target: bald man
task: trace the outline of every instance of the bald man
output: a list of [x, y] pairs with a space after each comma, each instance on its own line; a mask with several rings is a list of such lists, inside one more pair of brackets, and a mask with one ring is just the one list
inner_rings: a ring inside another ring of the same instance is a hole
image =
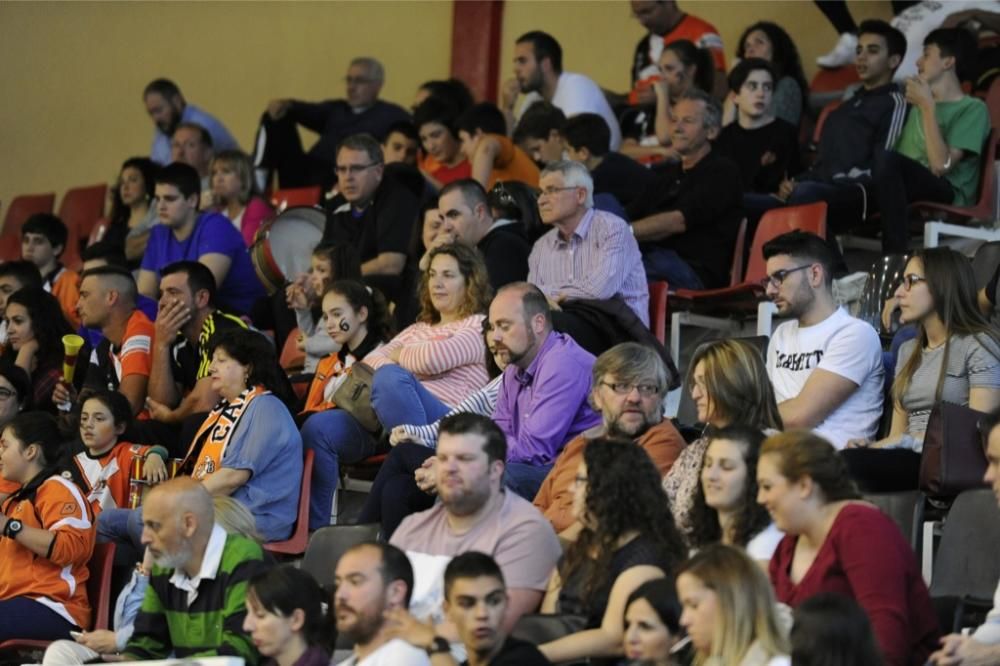
[[256, 664], [260, 657], [243, 629], [246, 581], [263, 566], [263, 551], [257, 543], [239, 535], [229, 535], [215, 522], [212, 499], [202, 484], [188, 477], [166, 481], [151, 489], [144, 500], [142, 540], [154, 561], [145, 598], [135, 623], [135, 630], [124, 651], [126, 660], [166, 659], [172, 654], [181, 660], [212, 656], [231, 656], [243, 658], [247, 664]]

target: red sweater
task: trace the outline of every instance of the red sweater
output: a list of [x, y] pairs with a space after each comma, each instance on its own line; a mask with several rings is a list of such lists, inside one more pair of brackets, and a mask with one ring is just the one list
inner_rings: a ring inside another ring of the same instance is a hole
[[853, 597], [868, 615], [876, 638], [887, 664], [894, 666], [923, 665], [931, 652], [936, 649], [939, 635], [937, 619], [912, 550], [893, 521], [876, 508], [862, 504], [848, 504], [838, 513], [824, 542], [802, 580], [796, 585], [789, 577], [798, 536], [788, 534], [783, 538], [770, 562], [770, 575], [778, 600], [795, 607], [808, 598], [823, 591]]

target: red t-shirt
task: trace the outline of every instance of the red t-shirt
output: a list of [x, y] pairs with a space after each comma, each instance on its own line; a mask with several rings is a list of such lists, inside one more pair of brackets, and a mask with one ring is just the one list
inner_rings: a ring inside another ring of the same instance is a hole
[[894, 666], [923, 665], [930, 653], [936, 649], [939, 632], [937, 618], [913, 552], [895, 523], [878, 509], [866, 504], [847, 504], [838, 514], [812, 565], [798, 584], [791, 581], [790, 572], [798, 537], [786, 534], [770, 561], [769, 572], [779, 601], [794, 607], [818, 593], [829, 592], [851, 597], [865, 610], [871, 622], [875, 636], [887, 664]]

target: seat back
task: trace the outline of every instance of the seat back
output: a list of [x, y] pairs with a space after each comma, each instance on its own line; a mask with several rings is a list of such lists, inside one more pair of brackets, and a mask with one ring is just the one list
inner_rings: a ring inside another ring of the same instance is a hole
[[21, 228], [24, 222], [32, 215], [39, 213], [52, 213], [54, 209], [55, 197], [54, 193], [31, 195], [22, 195], [13, 199], [5, 214], [3, 226], [0, 232], [0, 260], [11, 260], [20, 259]]
[[380, 528], [379, 524], [361, 524], [357, 525], [332, 525], [323, 527], [314, 532], [310, 539], [301, 564], [301, 568], [311, 574], [324, 590], [331, 592], [334, 587], [334, 574], [337, 563], [345, 551], [360, 543], [377, 540]]
[[1000, 541], [1000, 510], [997, 505], [997, 501], [991, 489], [977, 489], [963, 492], [956, 498], [946, 518], [934, 563], [930, 591], [932, 597], [968, 597], [989, 599], [1000, 578], [1000, 558], [996, 558], [996, 548]]
[[88, 597], [92, 611], [93, 630], [105, 630], [110, 628], [112, 571], [114, 561], [115, 547], [114, 543], [97, 543], [88, 565], [89, 576], [86, 584]]
[[60, 203], [59, 216], [69, 229], [75, 229], [78, 238], [84, 239], [89, 237], [91, 232], [98, 220], [102, 218], [104, 211], [107, 193], [107, 185], [102, 183], [90, 186], [77, 187], [67, 190]]
[[778, 208], [767, 211], [762, 217], [755, 232], [744, 282], [758, 282], [766, 277], [765, 261], [762, 252], [763, 246], [773, 238], [796, 229], [813, 233], [825, 239], [827, 231], [826, 223], [827, 205], [824, 201], [811, 204]]
[[823, 107], [819, 115], [814, 128], [811, 141], [814, 146], [819, 146], [823, 128], [831, 112], [841, 105], [842, 101], [838, 99], [830, 102]]
[[988, 134], [981, 157], [979, 193], [978, 201], [975, 206], [979, 215], [992, 220], [996, 213], [995, 207], [996, 201], [996, 162], [1000, 145], [1000, 130], [993, 128]]
[[991, 121], [991, 127], [996, 128], [1000, 128], [1000, 76], [996, 76], [993, 80], [985, 96], [985, 102], [988, 108]]
[[305, 449], [296, 524], [290, 537], [286, 541], [265, 543], [263, 548], [272, 553], [278, 554], [299, 555], [306, 550], [308, 541], [309, 510], [311, 495], [311, 483], [315, 452], [311, 449]]
[[900, 530], [915, 551], [917, 546], [915, 541], [917, 532], [915, 522], [916, 513], [918, 509], [918, 505], [924, 501], [923, 495], [917, 490], [910, 491], [875, 493], [865, 493], [862, 499], [876, 506], [896, 523]]
[[650, 330], [662, 344], [666, 344], [666, 327], [668, 284], [664, 281], [654, 281], [648, 283], [649, 299], [649, 318]]
[[282, 213], [285, 209], [299, 206], [314, 206], [319, 203], [322, 192], [320, 186], [311, 186], [313, 187], [279, 189], [274, 191], [271, 198], [271, 203], [277, 213]]
[[280, 355], [279, 364], [286, 372], [299, 370], [303, 368], [305, 361], [305, 354], [297, 348], [297, 339], [300, 334], [300, 329], [296, 328], [291, 331], [286, 339]]
[[982, 289], [987, 285], [1000, 265], [1000, 241], [992, 241], [985, 243], [978, 248], [972, 262], [976, 283], [977, 289]]
[[734, 246], [733, 260], [731, 269], [730, 282], [729, 286], [734, 287], [738, 285], [743, 281], [744, 265], [744, 258], [746, 246], [746, 236], [748, 224], [748, 220], [743, 218], [738, 228]]

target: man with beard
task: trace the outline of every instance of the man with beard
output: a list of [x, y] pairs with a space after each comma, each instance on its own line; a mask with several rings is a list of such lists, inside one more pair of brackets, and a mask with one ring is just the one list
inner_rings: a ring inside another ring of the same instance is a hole
[[590, 396], [591, 403], [601, 414], [603, 423], [581, 434], [568, 443], [539, 489], [533, 503], [551, 523], [562, 539], [573, 541], [581, 526], [572, 516], [572, 508], [575, 479], [587, 443], [596, 438], [616, 437], [631, 440], [646, 451], [662, 475], [668, 472], [684, 447], [685, 442], [670, 420], [664, 417], [662, 403], [669, 384], [669, 374], [663, 361], [655, 350], [636, 343], [621, 343], [598, 357], [593, 367], [593, 384]]
[[416, 648], [404, 641], [390, 637], [385, 615], [398, 609], [407, 610], [413, 588], [413, 570], [405, 553], [391, 545], [374, 542], [364, 542], [352, 547], [341, 556], [336, 565], [335, 578], [336, 590], [333, 597], [337, 631], [354, 643], [352, 655], [339, 666], [393, 666], [400, 665], [425, 666], [430, 664], [429, 655], [433, 646], [423, 649]]
[[520, 496], [529, 500], [534, 497], [562, 447], [568, 440], [599, 423], [600, 419], [587, 402], [591, 386], [590, 372], [595, 358], [567, 335], [553, 330], [550, 310], [544, 294], [531, 283], [519, 282], [502, 287], [490, 305], [489, 320], [490, 327], [489, 340], [499, 356], [507, 362], [492, 418], [506, 437], [506, 484]]
[[850, 439], [874, 440], [882, 413], [884, 371], [878, 334], [869, 324], [851, 316], [834, 301], [831, 268], [835, 259], [824, 240], [811, 233], [792, 231], [775, 238], [763, 246], [766, 269], [765, 287], [768, 298], [775, 303], [779, 317], [790, 319], [777, 327], [768, 344], [766, 366], [785, 429], [812, 429], [841, 450]]
[[541, 99], [561, 109], [567, 118], [582, 113], [595, 113], [601, 115], [607, 123], [611, 132], [611, 150], [617, 150], [620, 146], [622, 137], [617, 118], [599, 86], [586, 75], [562, 71], [562, 49], [557, 40], [547, 33], [540, 31], [531, 31], [520, 36], [515, 44], [514, 64], [515, 78], [506, 82], [503, 91], [503, 107], [509, 126], [513, 128], [514, 108], [519, 93], [526, 95], [520, 108], [522, 113]]
[[186, 102], [178, 87], [173, 81], [161, 78], [153, 81], [146, 86], [143, 97], [146, 109], [156, 128], [154, 134], [150, 155], [151, 160], [161, 165], [169, 164], [172, 160], [172, 151], [171, 140], [175, 131], [181, 123], [194, 123], [207, 130], [211, 137], [212, 145], [219, 151], [234, 149], [239, 150], [239, 145], [222, 123], [213, 116]]
[[134, 625], [134, 632], [124, 651], [125, 661], [164, 659], [172, 656], [182, 660], [213, 656], [232, 656], [255, 664], [259, 656], [242, 628], [246, 612], [244, 604], [247, 580], [263, 565], [263, 551], [255, 541], [228, 533], [215, 521], [212, 499], [201, 483], [189, 478], [179, 478], [154, 486], [144, 500], [142, 543], [147, 546], [154, 561], [146, 594]]
[[462, 412], [442, 419], [437, 449], [436, 486], [441, 501], [429, 510], [408, 516], [394, 532], [390, 542], [406, 552], [416, 574], [411, 612], [421, 621], [430, 620], [439, 636], [452, 643], [452, 654], [461, 658], [464, 650], [454, 624], [446, 620], [442, 610], [444, 599], [443, 571], [454, 557], [469, 550], [490, 554], [496, 561], [508, 586], [509, 602], [500, 624], [504, 632], [509, 632], [521, 616], [537, 610], [551, 573], [561, 554], [559, 543], [551, 527], [536, 508], [523, 498], [505, 490], [502, 483], [507, 455], [507, 437], [490, 418]]

